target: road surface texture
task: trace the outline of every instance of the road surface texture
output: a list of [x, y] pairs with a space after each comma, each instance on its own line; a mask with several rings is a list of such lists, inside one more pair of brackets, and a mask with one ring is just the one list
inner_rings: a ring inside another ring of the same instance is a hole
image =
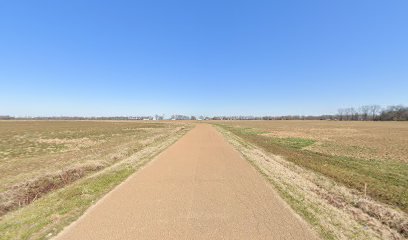
[[108, 239], [316, 239], [316, 235], [309, 228], [279, 197], [269, 184], [223, 137], [213, 126], [205, 124], [198, 124], [195, 128], [170, 147], [149, 164], [116, 188], [91, 208], [78, 220], [57, 236], [57, 240], [70, 239], [74, 240], [83, 239], [93, 239], [97, 240]]

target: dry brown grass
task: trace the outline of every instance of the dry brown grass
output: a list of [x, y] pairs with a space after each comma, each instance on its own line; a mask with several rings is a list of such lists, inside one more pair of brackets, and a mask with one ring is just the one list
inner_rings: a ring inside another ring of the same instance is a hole
[[226, 123], [230, 125], [247, 128], [255, 128], [266, 133], [265, 135], [281, 138], [296, 138], [311, 139], [317, 142], [308, 148], [313, 151], [332, 155], [353, 157], [363, 159], [392, 160], [404, 162], [408, 163], [408, 122], [361, 122], [339, 121], [224, 121], [220, 123]]
[[113, 165], [131, 156], [155, 141], [170, 135], [174, 133], [180, 125], [176, 124], [121, 121], [116, 122], [92, 121], [0, 121], [0, 128], [0, 185], [0, 216], [32, 202], [53, 191], [70, 184], [79, 179]]
[[[24, 182], [18, 186], [22, 191], [12, 193], [10, 196], [18, 196], [18, 193], [35, 193], [37, 194], [43, 190], [51, 189], [51, 192], [45, 192], [41, 198], [37, 198], [29, 204], [6, 214], [0, 217], [0, 239], [48, 239], [53, 237], [66, 226], [74, 221], [85, 212], [85, 210], [95, 203], [103, 196], [160, 153], [191, 129], [190, 125], [173, 123], [169, 126], [163, 125], [152, 132], [147, 123], [143, 123], [144, 125], [140, 129], [149, 130], [148, 137], [139, 136], [138, 142], [142, 144], [140, 149], [128, 157], [125, 151], [119, 146], [116, 151], [110, 153], [109, 159], [113, 160], [111, 165], [102, 165], [101, 169], [95, 169], [105, 162], [96, 159], [88, 165], [81, 164], [62, 169], [56, 172], [51, 172], [47, 175]], [[60, 182], [61, 186], [56, 185]]]

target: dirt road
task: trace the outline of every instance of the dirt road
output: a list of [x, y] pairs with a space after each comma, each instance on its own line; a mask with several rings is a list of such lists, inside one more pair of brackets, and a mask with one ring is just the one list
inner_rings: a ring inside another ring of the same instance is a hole
[[62, 240], [67, 239], [179, 239], [312, 239], [316, 237], [305, 223], [298, 217], [291, 210], [256, 170], [236, 152], [216, 129], [209, 125], [200, 124], [160, 155], [148, 165], [132, 176], [91, 208], [77, 221], [62, 232], [56, 239]]

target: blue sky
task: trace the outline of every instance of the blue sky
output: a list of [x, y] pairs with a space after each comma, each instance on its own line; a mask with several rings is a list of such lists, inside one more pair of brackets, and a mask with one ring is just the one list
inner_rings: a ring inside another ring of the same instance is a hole
[[156, 114], [221, 115], [266, 115], [335, 113], [337, 108], [367, 104], [408, 104], [408, 1], [343, 0], [333, 1], [209, 1], [86, 1], [82, 0], [58, 1], [0, 1], [0, 115], [35, 116], [68, 115], [98, 116]]

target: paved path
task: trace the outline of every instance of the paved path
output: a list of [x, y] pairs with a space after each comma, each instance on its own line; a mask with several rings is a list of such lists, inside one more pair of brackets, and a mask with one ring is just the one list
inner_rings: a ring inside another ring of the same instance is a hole
[[77, 240], [90, 239], [100, 240], [107, 239], [313, 239], [314, 235], [305, 223], [292, 212], [263, 178], [212, 126], [205, 124], [199, 124], [188, 133], [149, 164], [111, 192], [94, 206], [89, 209], [84, 216], [63, 231], [56, 239], [62, 240], [67, 239]]

